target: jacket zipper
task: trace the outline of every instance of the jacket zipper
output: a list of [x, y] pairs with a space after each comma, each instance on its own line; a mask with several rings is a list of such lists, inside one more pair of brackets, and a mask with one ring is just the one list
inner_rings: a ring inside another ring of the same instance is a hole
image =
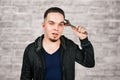
[[62, 80], [65, 80], [64, 68], [63, 59], [63, 52], [64, 52], [62, 48], [61, 53], [61, 58], [62, 70]]
[[41, 79], [39, 80], [44, 80], [45, 68], [45, 61], [43, 56], [45, 56], [41, 53], [44, 51], [40, 50], [40, 54], [42, 65], [42, 72]]

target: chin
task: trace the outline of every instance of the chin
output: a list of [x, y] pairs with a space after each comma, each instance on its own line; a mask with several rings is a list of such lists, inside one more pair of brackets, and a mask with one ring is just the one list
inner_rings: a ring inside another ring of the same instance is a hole
[[57, 42], [59, 40], [57, 39], [51, 39], [50, 37], [50, 41], [53, 42]]

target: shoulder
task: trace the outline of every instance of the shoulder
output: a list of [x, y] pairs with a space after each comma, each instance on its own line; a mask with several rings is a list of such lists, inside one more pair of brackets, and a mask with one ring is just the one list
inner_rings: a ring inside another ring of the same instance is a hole
[[32, 50], [38, 50], [36, 49], [40, 47], [41, 48], [42, 47], [41, 43], [43, 36], [39, 36], [41, 37], [37, 37], [34, 42], [32, 42], [26, 46], [26, 49], [31, 51]]
[[30, 56], [34, 54], [35, 52], [35, 45], [34, 47], [35, 43], [34, 42], [29, 44], [28, 44], [25, 49], [24, 52], [24, 56]]
[[27, 51], [35, 47], [35, 42], [31, 42], [33, 43], [29, 43], [26, 47], [25, 50], [27, 50]]
[[66, 45], [66, 48], [68, 46], [69, 47], [73, 47], [77, 45], [77, 44], [72, 41], [72, 40], [68, 38], [63, 35], [61, 36], [62, 44]]
[[66, 44], [68, 41], [70, 43], [74, 43], [72, 40], [63, 35], [61, 37], [64, 41], [65, 39]]

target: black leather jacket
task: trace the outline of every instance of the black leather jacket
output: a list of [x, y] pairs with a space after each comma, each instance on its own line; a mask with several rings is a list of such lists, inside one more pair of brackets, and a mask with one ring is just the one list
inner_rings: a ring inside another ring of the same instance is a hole
[[[95, 63], [94, 58], [94, 53], [93, 48], [90, 42], [89, 40], [88, 42], [88, 38], [84, 39], [85, 40], [80, 40], [82, 48], [81, 50], [78, 46], [79, 45], [77, 45], [72, 41], [63, 36], [62, 35], [60, 39], [61, 41], [61, 54], [62, 70], [63, 71], [62, 74], [63, 76], [62, 80], [74, 80], [75, 74], [75, 61], [82, 65], [86, 67], [94, 67]], [[20, 80], [44, 80], [45, 64], [43, 53], [42, 54], [43, 49], [42, 44], [42, 40], [44, 36], [43, 34], [42, 36], [37, 38], [34, 42], [27, 46], [27, 48], [25, 50], [23, 57], [23, 62], [22, 67]]]

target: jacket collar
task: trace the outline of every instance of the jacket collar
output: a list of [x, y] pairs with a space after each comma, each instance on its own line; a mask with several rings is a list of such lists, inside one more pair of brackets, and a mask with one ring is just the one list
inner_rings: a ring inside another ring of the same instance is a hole
[[[35, 41], [36, 51], [38, 52], [41, 48], [42, 50], [42, 41], [44, 37], [44, 33], [42, 36], [38, 37]], [[65, 36], [62, 35], [60, 38], [61, 43], [61, 47], [64, 49], [66, 49], [65, 40]]]

